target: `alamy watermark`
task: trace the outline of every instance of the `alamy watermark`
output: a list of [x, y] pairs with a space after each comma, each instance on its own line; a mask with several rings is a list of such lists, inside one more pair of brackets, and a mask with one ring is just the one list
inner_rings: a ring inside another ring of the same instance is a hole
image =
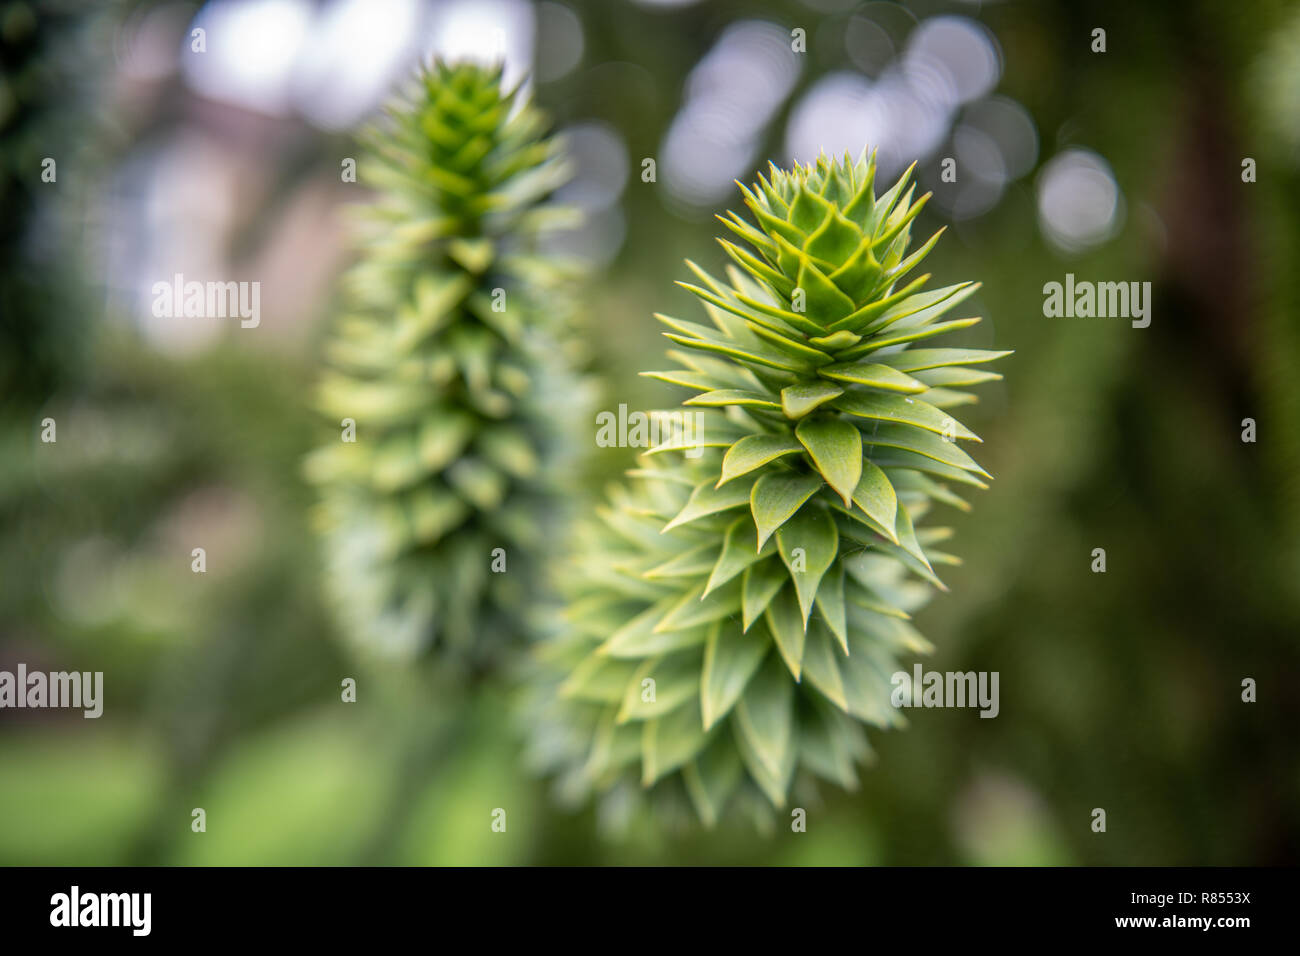
[[242, 328], [256, 328], [260, 323], [260, 281], [232, 281], [186, 282], [182, 273], [176, 273], [172, 280], [155, 282], [150, 289], [153, 295], [152, 314], [159, 318], [217, 318], [238, 317]]
[[86, 719], [100, 718], [103, 711], [103, 672], [52, 672], [28, 671], [25, 663], [18, 663], [16, 673], [0, 669], [0, 708], [81, 708]]
[[151, 929], [151, 893], [82, 893], [78, 885], [72, 885], [69, 893], [56, 893], [51, 898], [50, 925], [54, 927], [130, 927], [135, 937], [149, 936]]
[[1133, 328], [1147, 328], [1151, 321], [1151, 281], [1109, 282], [1076, 281], [1073, 273], [1066, 273], [1065, 282], [1048, 281], [1043, 287], [1044, 300], [1043, 313], [1044, 317], [1129, 318]]
[[598, 447], [619, 447], [652, 448], [665, 444], [682, 448], [687, 458], [699, 458], [703, 452], [703, 416], [701, 412], [681, 410], [644, 412], [628, 410], [628, 405], [620, 403], [616, 412], [605, 410], [597, 413], [595, 421], [597, 426], [596, 443]]
[[1000, 711], [999, 694], [999, 672], [923, 672], [919, 662], [911, 674], [905, 671], [897, 671], [890, 679], [894, 689], [891, 695], [893, 707], [955, 708], [980, 707], [980, 718], [995, 718]]

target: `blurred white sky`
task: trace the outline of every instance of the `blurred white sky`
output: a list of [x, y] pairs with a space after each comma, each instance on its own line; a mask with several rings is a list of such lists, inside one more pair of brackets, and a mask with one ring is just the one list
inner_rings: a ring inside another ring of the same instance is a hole
[[185, 82], [204, 97], [275, 116], [296, 112], [323, 129], [340, 130], [352, 127], [383, 100], [393, 83], [418, 60], [435, 53], [454, 59], [505, 60], [507, 85], [531, 72], [535, 25], [534, 6], [526, 0], [441, 0], [432, 4], [417, 0], [337, 0], [320, 8], [307, 0], [208, 0], [195, 17], [184, 43], [190, 45], [194, 28], [205, 31], [206, 54], [181, 57]]

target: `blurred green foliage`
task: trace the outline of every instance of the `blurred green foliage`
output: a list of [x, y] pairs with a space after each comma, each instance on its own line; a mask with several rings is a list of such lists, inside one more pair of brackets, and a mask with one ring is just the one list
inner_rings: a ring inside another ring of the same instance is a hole
[[[1035, 117], [1042, 161], [1078, 141], [1106, 156], [1128, 199], [1124, 231], [1097, 251], [1066, 260], [1040, 238], [1031, 181], [1015, 184], [992, 213], [957, 225], [933, 255], [936, 276], [981, 276], [984, 322], [963, 344], [1017, 349], [966, 422], [985, 438], [981, 461], [998, 479], [956, 523], [956, 550], [966, 561], [916, 623], [938, 646], [927, 668], [1001, 672], [1001, 716], [986, 721], [967, 711], [916, 711], [907, 730], [871, 737], [879, 759], [859, 791], [809, 803], [809, 832], [756, 836], [746, 822], [708, 832], [604, 831], [594, 811], [565, 814], [520, 764], [508, 686], [456, 687], [343, 653], [328, 617], [297, 464], [311, 444], [312, 349], [261, 350], [234, 340], [187, 358], [164, 353], [123, 330], [125, 317], [4, 297], [4, 417], [0, 430], [0, 665], [105, 671], [106, 716], [86, 722], [76, 712], [5, 712], [0, 718], [0, 863], [389, 863], [1176, 864], [1294, 863], [1300, 856], [1300, 760], [1297, 756], [1300, 578], [1300, 173], [1284, 54], [1298, 17], [1282, 0], [1251, 5], [1058, 3], [988, 5], [979, 13], [1003, 46], [1003, 84]], [[756, 16], [833, 31], [844, 16], [789, 2], [703, 3], [669, 12], [604, 0], [571, 3], [587, 29], [582, 67], [537, 93], [559, 119], [601, 118], [624, 134], [630, 158], [653, 155], [678, 104], [684, 74], [732, 19]], [[668, 403], [671, 392], [632, 375], [663, 348], [649, 313], [682, 307], [683, 255], [714, 269], [723, 259], [701, 228], [632, 176], [624, 202], [629, 240], [586, 305], [603, 323], [593, 342], [608, 397], [636, 408]], [[1156, 282], [1152, 328], [1042, 318], [1042, 284], [1066, 273]], [[77, 256], [31, 262], [27, 205], [7, 198], [0, 286], [48, 297]], [[844, 63], [831, 45], [812, 43], [801, 87]], [[578, 503], [594, 507], [600, 479], [628, 465], [626, 452], [607, 451]], [[1082, 38], [1097, 21], [1110, 26], [1111, 54], [1093, 58]], [[205, 576], [188, 570], [195, 534], [212, 539]], [[66, 108], [54, 85], [23, 125]], [[39, 443], [40, 419], [58, 420], [58, 444]], [[1259, 182], [1241, 183], [1241, 157], [1259, 160]], [[1259, 703], [1240, 703], [1242, 678], [1259, 681]], [[358, 703], [341, 703], [340, 680], [358, 678]], [[1107, 548], [1107, 574], [1089, 572], [1092, 548]], [[1242, 418], [1258, 421], [1259, 443], [1240, 442]], [[1108, 809], [1108, 833], [1090, 831], [1092, 808]], [[207, 833], [190, 832], [191, 808], [207, 809]], [[506, 833], [490, 830], [494, 808], [507, 810]], [[5, 163], [21, 154], [4, 126]], [[46, 40], [22, 55], [45, 57]]]

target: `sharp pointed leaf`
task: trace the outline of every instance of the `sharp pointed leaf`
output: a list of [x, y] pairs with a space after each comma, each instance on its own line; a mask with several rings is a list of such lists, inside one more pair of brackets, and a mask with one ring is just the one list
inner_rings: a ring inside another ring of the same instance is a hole
[[743, 693], [750, 680], [770, 650], [770, 644], [761, 633], [745, 634], [733, 625], [717, 626], [706, 646], [703, 669], [699, 685], [703, 722], [706, 730], [727, 715]]
[[877, 361], [908, 373], [948, 366], [955, 366], [975, 364], [991, 361], [1013, 354], [1011, 351], [997, 351], [957, 348], [936, 348], [932, 349], [908, 349], [895, 354], [880, 357]]
[[729, 581], [760, 559], [769, 555], [774, 551], [769, 540], [762, 551], [755, 551], [752, 542], [752, 523], [748, 517], [738, 519], [728, 528], [721, 553], [712, 569], [704, 592], [706, 596], [714, 590]]
[[881, 446], [903, 450], [972, 472], [986, 478], [992, 477], [953, 442], [947, 441], [943, 437], [908, 425], [887, 424], [883, 423], [863, 433], [863, 443], [875, 446]]
[[838, 564], [822, 580], [816, 594], [815, 603], [821, 614], [823, 622], [837, 639], [843, 652], [847, 655], [849, 650], [845, 598], [845, 583], [843, 566]]
[[895, 489], [882, 469], [870, 462], [864, 462], [863, 474], [852, 496], [853, 503], [887, 531], [887, 536], [897, 544], [896, 519], [898, 504]]
[[910, 425], [943, 436], [979, 441], [978, 437], [965, 426], [941, 410], [918, 398], [858, 392], [851, 392], [839, 397], [833, 404], [834, 408], [855, 416], [878, 421]]
[[781, 657], [794, 680], [801, 680], [806, 628], [805, 622], [800, 613], [795, 595], [785, 588], [771, 600], [763, 617], [776, 644]]
[[736, 478], [749, 473], [783, 456], [803, 451], [803, 446], [797, 441], [788, 437], [776, 435], [750, 435], [740, 439], [728, 449], [722, 463], [721, 475], [718, 485], [720, 486]]
[[665, 532], [703, 517], [743, 505], [750, 497], [750, 486], [746, 483], [733, 484], [723, 488], [717, 488], [713, 482], [705, 481], [696, 487], [682, 510], [662, 529]]
[[764, 561], [750, 566], [745, 570], [742, 580], [742, 618], [744, 631], [748, 632], [752, 625], [765, 611], [776, 594], [786, 582], [787, 572], [778, 562]]
[[736, 709], [738, 719], [734, 722], [741, 737], [768, 776], [778, 778], [783, 775], [794, 746], [794, 686], [779, 661], [771, 657], [750, 681]]
[[804, 652], [803, 671], [809, 682], [829, 700], [842, 710], [848, 710], [848, 705], [840, 665], [841, 656], [828, 632], [819, 626], [815, 626], [809, 630]]
[[[641, 664], [626, 686], [616, 720], [620, 723], [658, 718], [664, 716], [693, 697], [697, 689], [701, 657], [697, 649], [649, 659]], [[648, 686], [645, 681], [654, 681]]]
[[796, 436], [806, 449], [823, 477], [848, 505], [862, 473], [863, 453], [862, 434], [856, 425], [841, 419], [822, 419], [806, 418], [800, 421], [796, 429]]
[[750, 496], [751, 509], [758, 534], [757, 547], [761, 548], [773, 532], [783, 525], [824, 483], [820, 475], [791, 473], [785, 474], [775, 474], [770, 472], [760, 476], [753, 486]]
[[819, 374], [831, 379], [888, 391], [909, 394], [917, 394], [925, 391], [928, 387], [926, 383], [886, 365], [847, 362], [825, 366], [819, 369]]
[[838, 552], [839, 539], [835, 523], [829, 512], [823, 508], [803, 512], [786, 522], [776, 533], [781, 557], [786, 566], [795, 585], [804, 626], [806, 627], [816, 593], [823, 576], [830, 567]]
[[697, 700], [693, 699], [686, 706], [680, 707], [663, 717], [646, 721], [643, 725], [642, 738], [642, 786], [649, 786], [696, 756], [708, 742], [710, 734], [704, 730]]
[[738, 752], [728, 737], [718, 735], [696, 758], [682, 767], [683, 782], [692, 801], [705, 826], [711, 828], [719, 822], [728, 801], [743, 773], [743, 764]]
[[783, 389], [781, 393], [782, 407], [787, 417], [793, 419], [801, 418], [822, 404], [843, 395], [843, 389], [828, 382], [802, 382]]

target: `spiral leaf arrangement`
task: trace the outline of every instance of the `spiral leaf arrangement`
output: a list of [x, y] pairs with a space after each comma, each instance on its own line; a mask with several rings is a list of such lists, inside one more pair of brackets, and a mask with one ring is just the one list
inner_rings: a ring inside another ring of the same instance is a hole
[[976, 398], [961, 389], [1001, 377], [972, 367], [1011, 353], [925, 346], [926, 339], [973, 326], [978, 317], [938, 321], [979, 288], [969, 282], [923, 291], [928, 275], [907, 279], [937, 243], [939, 232], [908, 254], [910, 227], [929, 196], [912, 201], [911, 169], [880, 197], [874, 192], [875, 156], [864, 156], [778, 170], [742, 192], [753, 222], [730, 212], [722, 221], [743, 244], [720, 240], [733, 263], [724, 282], [688, 261], [699, 284], [680, 283], [702, 301], [712, 326], [659, 315], [678, 350], [667, 353], [678, 367], [645, 374], [691, 391], [683, 405], [699, 422], [647, 451], [631, 487], [621, 488], [584, 537], [566, 632], [546, 645], [545, 658], [562, 681], [541, 705], [532, 755], [575, 798], [592, 791], [630, 796], [647, 787], [663, 808], [690, 805], [710, 826], [736, 805], [763, 818], [783, 806], [801, 773], [854, 788], [857, 765], [870, 755], [863, 724], [886, 728], [904, 723], [890, 701], [897, 656], [931, 649], [909, 618], [941, 583], [934, 566], [958, 562], [935, 548], [949, 530], [917, 527], [934, 502], [967, 509], [952, 485], [984, 487], [988, 475], [960, 445], [980, 440], [948, 412]]
[[318, 407], [338, 427], [354, 422], [355, 442], [342, 431], [308, 460], [307, 476], [321, 488], [319, 523], [324, 533], [330, 587], [348, 632], [365, 644], [410, 654], [438, 642], [469, 650], [518, 633], [537, 581], [538, 561], [557, 502], [552, 485], [562, 444], [555, 424], [573, 404], [566, 334], [572, 268], [540, 251], [543, 231], [571, 222], [571, 215], [545, 200], [569, 175], [559, 147], [538, 111], [501, 87], [501, 68], [437, 63], [420, 73], [413, 93], [388, 108], [388, 123], [367, 135], [359, 182], [376, 188], [380, 198], [362, 211], [362, 255], [344, 282], [344, 307], [325, 351], [329, 368], [320, 385]]

